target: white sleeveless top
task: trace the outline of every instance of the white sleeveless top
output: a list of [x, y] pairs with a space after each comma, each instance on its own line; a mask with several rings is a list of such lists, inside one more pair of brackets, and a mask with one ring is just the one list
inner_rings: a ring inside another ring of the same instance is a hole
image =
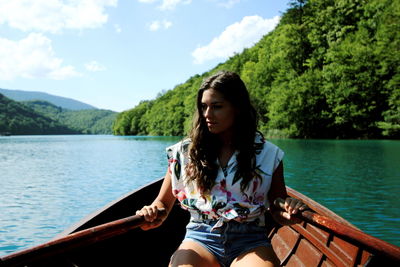
[[189, 138], [166, 148], [169, 165], [169, 171], [171, 175], [173, 195], [180, 201], [182, 207], [190, 212], [192, 220], [220, 220], [214, 227], [218, 227], [222, 225], [224, 221], [235, 220], [241, 222], [254, 222], [261, 227], [265, 225], [264, 213], [269, 207], [269, 202], [267, 196], [271, 183], [272, 175], [284, 156], [284, 152], [279, 148], [273, 144], [263, 139], [261, 135], [257, 134], [255, 139], [256, 155], [256, 167], [255, 172], [260, 175], [261, 179], [253, 179], [244, 192], [241, 191], [240, 186], [241, 177], [237, 174], [237, 151], [235, 151], [224, 170], [220, 166], [214, 185], [208, 195], [201, 197], [195, 181], [188, 181], [186, 176], [185, 167], [189, 161], [188, 152], [190, 142]]

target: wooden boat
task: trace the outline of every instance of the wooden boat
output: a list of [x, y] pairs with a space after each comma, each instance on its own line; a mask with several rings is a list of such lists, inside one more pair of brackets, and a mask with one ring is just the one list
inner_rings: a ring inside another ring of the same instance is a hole
[[[162, 178], [115, 201], [63, 232], [53, 240], [45, 244], [4, 256], [0, 260], [0, 266], [55, 266], [59, 267], [68, 266], [143, 266], [143, 261], [145, 266], [167, 266], [170, 257], [180, 243], [185, 233], [185, 226], [189, 218], [187, 212], [175, 205], [168, 218], [161, 227], [146, 232], [137, 227], [143, 222], [143, 218], [134, 214], [136, 210], [149, 203], [155, 198], [162, 183]], [[362, 232], [328, 209], [292, 189], [288, 188], [288, 194], [305, 202], [313, 210], [305, 212], [298, 216], [300, 222], [290, 226], [272, 225], [266, 230], [275, 251], [281, 261], [281, 266], [400, 266], [400, 248], [366, 234]]]

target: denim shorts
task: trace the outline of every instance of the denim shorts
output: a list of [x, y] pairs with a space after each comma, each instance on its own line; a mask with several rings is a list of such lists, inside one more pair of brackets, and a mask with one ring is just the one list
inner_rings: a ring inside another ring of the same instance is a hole
[[267, 238], [266, 229], [253, 223], [242, 223], [233, 220], [226, 222], [220, 227], [212, 229], [217, 221], [201, 222], [195, 222], [191, 221], [186, 227], [186, 234], [184, 240], [191, 240], [199, 243], [216, 257], [221, 266], [225, 267], [230, 265], [239, 255], [260, 246], [270, 247], [272, 245]]

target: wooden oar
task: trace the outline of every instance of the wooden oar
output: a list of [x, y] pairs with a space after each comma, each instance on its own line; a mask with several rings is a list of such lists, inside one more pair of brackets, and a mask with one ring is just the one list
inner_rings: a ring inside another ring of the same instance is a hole
[[[308, 210], [303, 210], [305, 211], [300, 211], [296, 214], [294, 214], [294, 217], [299, 219], [324, 228], [329, 230], [345, 239], [351, 240], [363, 245], [374, 253], [384, 255], [386, 255], [396, 261], [400, 262], [400, 248], [394, 245], [374, 237], [363, 232], [353, 227], [346, 225], [328, 217], [320, 215], [312, 211]], [[280, 198], [275, 200], [274, 204], [279, 207], [283, 210], [285, 210], [285, 201]]]
[[[123, 234], [142, 225], [145, 221], [143, 216], [135, 215], [83, 230], [37, 246], [10, 254], [0, 258], [0, 266], [22, 266], [46, 258], [58, 255], [67, 251], [92, 244], [109, 238]], [[165, 210], [159, 210], [159, 213], [165, 213]]]

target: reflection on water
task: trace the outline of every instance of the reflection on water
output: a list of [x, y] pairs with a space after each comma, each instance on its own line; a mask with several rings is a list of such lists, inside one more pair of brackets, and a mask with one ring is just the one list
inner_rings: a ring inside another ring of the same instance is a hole
[[[85, 216], [128, 192], [162, 176], [166, 170], [167, 163], [164, 148], [181, 139], [176, 137], [126, 137], [104, 136], [77, 136], [40, 136], [0, 137], [0, 255], [45, 242]], [[398, 197], [400, 190], [400, 141], [348, 141], [326, 140], [271, 140], [285, 151], [285, 172], [287, 184], [326, 206], [366, 232], [400, 246], [400, 215], [399, 211], [400, 201]]]

